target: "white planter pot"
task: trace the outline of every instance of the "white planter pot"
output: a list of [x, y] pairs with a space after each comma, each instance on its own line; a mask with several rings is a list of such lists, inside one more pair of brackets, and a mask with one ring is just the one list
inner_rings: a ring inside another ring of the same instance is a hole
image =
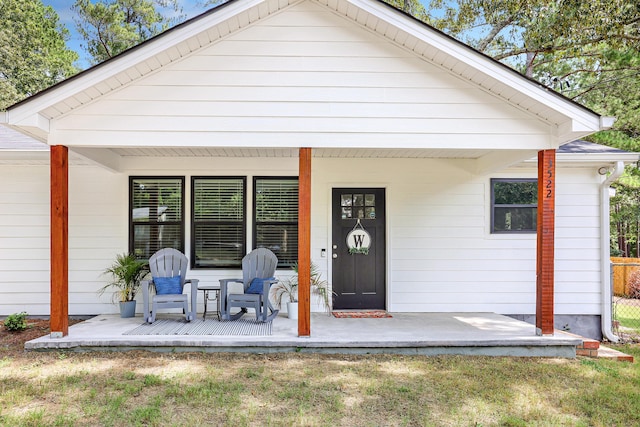
[[288, 318], [293, 319], [298, 319], [298, 302], [287, 302], [287, 308]]

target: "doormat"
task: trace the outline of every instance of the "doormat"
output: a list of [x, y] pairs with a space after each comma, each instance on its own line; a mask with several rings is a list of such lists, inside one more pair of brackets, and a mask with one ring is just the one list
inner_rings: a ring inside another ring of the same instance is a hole
[[370, 310], [366, 311], [333, 311], [332, 313], [334, 317], [339, 318], [391, 318], [392, 316], [384, 310]]
[[233, 321], [219, 321], [216, 319], [197, 319], [191, 322], [181, 319], [160, 319], [151, 324], [143, 324], [129, 331], [124, 333], [124, 335], [187, 335], [191, 336], [202, 335], [233, 336], [268, 336], [272, 335], [272, 322], [265, 323], [247, 319], [240, 319]]

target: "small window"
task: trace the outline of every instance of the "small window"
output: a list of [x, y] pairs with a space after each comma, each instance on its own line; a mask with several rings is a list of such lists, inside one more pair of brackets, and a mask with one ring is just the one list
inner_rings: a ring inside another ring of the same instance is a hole
[[491, 179], [491, 233], [535, 233], [537, 228], [537, 202], [538, 192], [536, 179]]
[[253, 244], [254, 248], [265, 247], [274, 252], [278, 258], [278, 267], [291, 267], [297, 262], [298, 252], [298, 177], [254, 177], [254, 229]]
[[183, 192], [184, 186], [184, 177], [130, 177], [130, 252], [134, 253], [138, 258], [147, 259], [160, 248], [170, 247], [184, 252], [184, 196]]
[[242, 258], [245, 254], [246, 240], [245, 203], [246, 183], [246, 177], [192, 177], [192, 268], [240, 268]]

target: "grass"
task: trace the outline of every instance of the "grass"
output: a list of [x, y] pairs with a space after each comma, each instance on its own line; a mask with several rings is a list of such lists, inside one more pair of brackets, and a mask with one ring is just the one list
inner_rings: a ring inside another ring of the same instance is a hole
[[640, 301], [633, 299], [616, 298], [617, 301], [614, 305], [614, 320], [618, 321], [620, 325], [620, 331], [628, 340], [637, 342], [640, 338]]
[[[264, 355], [183, 353], [177, 354], [158, 354], [138, 351], [122, 353], [27, 353], [0, 347], [0, 426], [170, 426], [174, 425], [355, 426], [624, 426], [640, 424], [640, 365], [592, 359], [557, 359], [447, 356], [438, 357], [377, 355], [373, 356], [340, 356], [293, 354]], [[621, 350], [640, 358], [640, 347], [628, 346]]]

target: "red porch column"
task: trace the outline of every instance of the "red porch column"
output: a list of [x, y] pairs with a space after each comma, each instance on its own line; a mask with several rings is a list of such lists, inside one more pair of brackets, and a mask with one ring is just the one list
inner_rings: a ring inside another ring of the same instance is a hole
[[50, 232], [51, 238], [51, 254], [50, 258], [51, 268], [50, 274], [51, 278], [50, 327], [52, 338], [59, 338], [68, 335], [68, 148], [64, 146], [50, 146], [50, 164], [51, 228]]
[[299, 302], [298, 309], [298, 336], [310, 336], [310, 277], [311, 255], [310, 243], [311, 189], [311, 148], [299, 148], [299, 199], [298, 222], [298, 298]]
[[554, 335], [554, 245], [555, 223], [555, 177], [556, 173], [555, 160], [555, 150], [543, 150], [538, 153], [538, 193], [537, 226], [536, 299], [536, 331], [538, 335]]

